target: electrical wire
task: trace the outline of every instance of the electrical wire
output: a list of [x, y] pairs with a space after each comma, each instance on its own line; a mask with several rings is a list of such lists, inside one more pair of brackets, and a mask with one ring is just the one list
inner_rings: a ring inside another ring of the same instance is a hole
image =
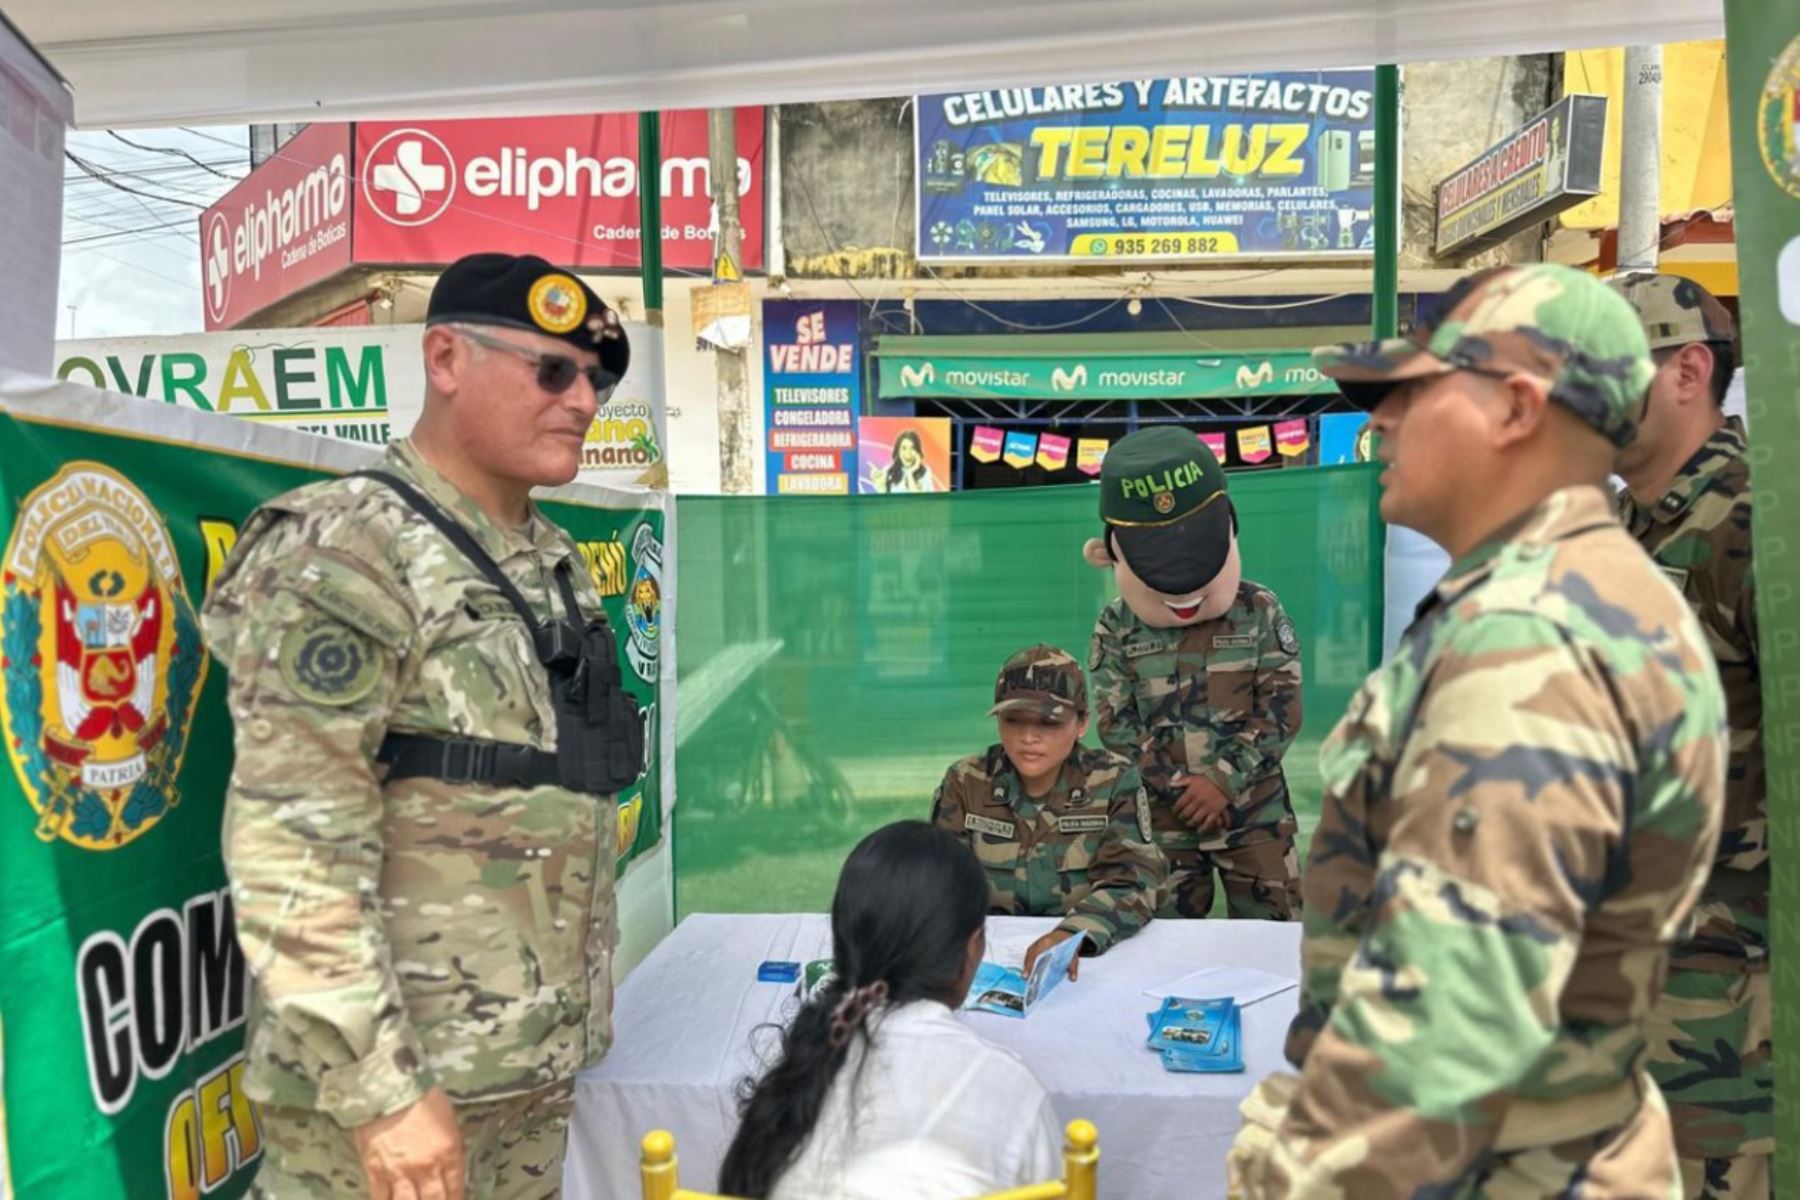
[[[192, 224], [191, 220], [183, 220], [164, 224], [126, 228], [111, 227], [108, 232], [63, 239], [61, 244], [66, 247], [135, 235], [142, 235], [179, 228], [188, 229]], [[89, 223], [104, 224], [89, 218], [77, 218]]]
[[179, 157], [217, 177], [235, 182], [242, 178], [223, 173], [204, 163], [185, 151], [174, 148], [151, 146], [131, 141], [115, 131], [108, 130], [109, 136], [129, 147], [146, 152]]
[[85, 246], [71, 250], [69, 254], [93, 254], [122, 266], [148, 274], [183, 288], [198, 292], [201, 284], [191, 279], [180, 279], [108, 253], [103, 249], [91, 246]]
[[248, 155], [249, 149], [248, 142], [235, 142], [204, 131], [190, 127], [179, 127], [180, 131], [199, 138], [231, 147]]
[[1172, 296], [1167, 298], [1178, 302], [1203, 307], [1237, 311], [1247, 311], [1256, 312], [1289, 310], [1334, 301], [1352, 296], [1365, 294], [1360, 292], [1340, 292], [1329, 295], [1308, 297], [1293, 301], [1264, 304], [1247, 304], [1207, 300], [1195, 297]]
[[1108, 312], [1126, 302], [1124, 297], [1117, 298], [1103, 307], [1075, 320], [1060, 323], [1043, 325], [1030, 325], [1008, 320], [960, 294], [930, 266], [921, 264], [922, 269], [936, 282], [955, 299], [995, 323], [1018, 332], [1057, 332], [1089, 324]]
[[72, 162], [86, 174], [98, 181], [121, 192], [204, 211], [208, 206], [183, 199], [141, 190], [120, 183], [113, 179], [102, 169], [77, 156], [72, 152], [65, 150], [65, 157]]

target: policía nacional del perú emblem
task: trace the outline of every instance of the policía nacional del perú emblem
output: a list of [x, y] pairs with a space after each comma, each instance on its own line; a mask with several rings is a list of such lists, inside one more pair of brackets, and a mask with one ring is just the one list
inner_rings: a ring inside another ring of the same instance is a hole
[[175, 785], [206, 667], [196, 616], [187, 597], [171, 540], [159, 514], [140, 491], [115, 471], [96, 462], [74, 462], [29, 495], [20, 510], [0, 566], [0, 732], [7, 755], [37, 818], [36, 835], [46, 842], [60, 838], [88, 850], [115, 850], [151, 829], [177, 800]]

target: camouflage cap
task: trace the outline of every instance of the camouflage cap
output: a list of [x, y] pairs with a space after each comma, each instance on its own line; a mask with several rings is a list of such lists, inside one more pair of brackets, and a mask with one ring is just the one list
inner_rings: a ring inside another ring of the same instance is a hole
[[1322, 373], [1337, 380], [1345, 396], [1362, 408], [1373, 408], [1395, 384], [1461, 370], [1502, 377], [1521, 372], [1543, 380], [1550, 396], [1618, 446], [1628, 445], [1636, 435], [1653, 369], [1644, 332], [1632, 307], [1597, 277], [1562, 265], [1540, 263], [1494, 268], [1464, 278], [1447, 294], [1435, 320], [1421, 322], [1409, 336], [1380, 342], [1322, 347], [1313, 352], [1314, 363]]
[[1613, 278], [1609, 285], [1633, 305], [1639, 316], [1651, 350], [1655, 350], [1702, 342], [1735, 345], [1737, 337], [1736, 325], [1729, 311], [1706, 289], [1695, 281], [1677, 275], [1654, 273], [1637, 273]]
[[1050, 720], [1059, 721], [1071, 715], [1084, 715], [1087, 711], [1086, 682], [1079, 662], [1066, 652], [1048, 644], [1038, 644], [1017, 652], [1006, 661], [996, 680], [991, 716], [1029, 709]]

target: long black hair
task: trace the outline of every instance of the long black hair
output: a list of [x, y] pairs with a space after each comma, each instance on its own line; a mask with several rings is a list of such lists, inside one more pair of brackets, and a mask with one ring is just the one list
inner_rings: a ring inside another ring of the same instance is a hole
[[[887, 484], [890, 491], [900, 488], [907, 480], [909, 474], [916, 476], [929, 476], [929, 468], [925, 461], [920, 435], [916, 431], [908, 429], [901, 432], [894, 442], [891, 462], [887, 472]], [[909, 440], [912, 444], [918, 459], [917, 465], [910, 470], [903, 465], [900, 455], [900, 447]]]
[[[884, 983], [889, 1003], [898, 1005], [925, 998], [956, 1006], [969, 940], [984, 924], [989, 895], [983, 870], [965, 845], [949, 833], [922, 821], [902, 821], [883, 827], [863, 839], [849, 855], [841, 871], [832, 907], [833, 967], [831, 983], [805, 1004], [783, 1036], [780, 1057], [759, 1082], [752, 1083], [743, 1101], [740, 1125], [723, 1161], [719, 1187], [729, 1194], [752, 1198], [765, 1197], [802, 1148], [814, 1128], [832, 1084], [850, 1053], [850, 1040], [833, 1045], [832, 1028], [838, 1005], [861, 989]], [[852, 1037], [869, 1038], [866, 1021], [856, 1026]]]

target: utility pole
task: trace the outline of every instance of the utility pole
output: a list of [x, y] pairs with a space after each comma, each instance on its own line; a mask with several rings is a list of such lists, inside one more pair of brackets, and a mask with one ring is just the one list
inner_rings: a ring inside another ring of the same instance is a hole
[[[714, 350], [716, 363], [721, 489], [728, 494], [747, 494], [753, 489], [753, 425], [747, 389], [745, 350], [719, 348]], [[735, 108], [714, 108], [708, 113], [711, 194], [717, 218], [714, 276], [717, 280], [728, 262], [731, 275], [741, 278], [741, 231]]]
[[1617, 245], [1617, 273], [1657, 270], [1661, 228], [1660, 204], [1662, 47], [1644, 46], [1625, 49], [1619, 215]]

